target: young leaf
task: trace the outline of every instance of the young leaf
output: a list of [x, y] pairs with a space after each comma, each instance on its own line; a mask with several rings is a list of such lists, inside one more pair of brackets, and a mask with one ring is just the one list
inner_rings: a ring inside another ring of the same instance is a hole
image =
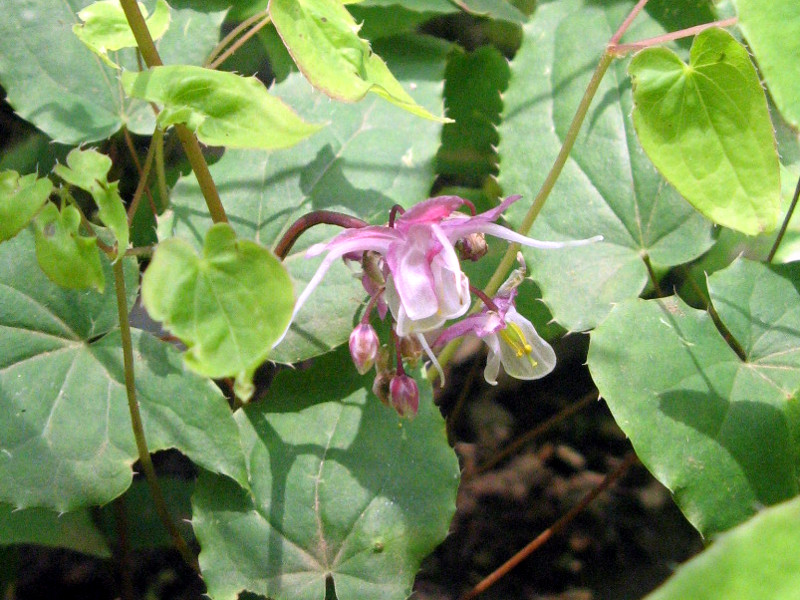
[[98, 217], [113, 233], [117, 242], [117, 261], [127, 249], [129, 242], [129, 231], [126, 211], [118, 190], [118, 182], [109, 183], [107, 177], [112, 165], [111, 159], [107, 156], [93, 150], [82, 150], [76, 147], [67, 156], [67, 166], [59, 164], [54, 169], [54, 173], [70, 184], [80, 188], [90, 193], [98, 207]]
[[193, 500], [193, 526], [202, 549], [199, 560], [210, 598], [217, 600], [233, 600], [244, 589], [278, 600], [318, 600], [325, 597], [326, 579], [331, 576], [338, 599], [371, 598], [402, 600], [408, 597], [420, 561], [444, 539], [454, 510], [459, 476], [458, 462], [444, 435], [444, 423], [432, 399], [431, 384], [418, 378], [421, 408], [413, 421], [402, 420], [370, 392], [372, 377], [359, 377], [345, 349], [319, 358], [307, 372], [285, 370], [278, 375], [267, 400], [238, 411], [236, 417], [247, 452], [251, 494], [221, 477], [201, 475]]
[[[73, 145], [108, 138], [124, 125], [133, 133], [150, 135], [154, 129], [155, 116], [149, 103], [126, 97], [118, 84], [118, 71], [106, 65], [79, 40], [72, 30], [78, 19], [77, 12], [91, 4], [91, 0], [29, 0], [3, 3], [3, 16], [0, 20], [0, 79], [9, 103], [21, 117], [31, 122], [55, 141]], [[194, 0], [173, 0], [170, 12], [170, 27], [162, 38], [156, 42], [163, 61], [168, 64], [201, 64], [219, 40], [219, 29], [227, 9], [216, 2], [199, 3]], [[115, 62], [127, 69], [138, 70], [137, 52], [133, 49], [122, 49], [115, 54]], [[142, 0], [150, 12], [155, 10], [157, 0]]]
[[738, 25], [744, 34], [751, 49], [773, 100], [786, 120], [796, 128], [800, 126], [800, 72], [797, 67], [796, 57], [800, 54], [800, 4], [794, 0], [733, 0], [738, 16]]
[[31, 221], [47, 200], [52, 190], [52, 182], [46, 178], [37, 179], [36, 174], [30, 174], [20, 177], [16, 171], [0, 171], [0, 242], [10, 239], [18, 233]]
[[[676, 297], [649, 301], [635, 300], [620, 303], [592, 334], [588, 362], [593, 378], [621, 428], [631, 440], [641, 460], [672, 493], [686, 516], [703, 535], [712, 535], [746, 520], [759, 506], [775, 504], [799, 493], [797, 474], [800, 467], [800, 406], [797, 394], [800, 384], [800, 268], [795, 264], [776, 267], [741, 260], [709, 277], [708, 284], [713, 304], [735, 347], [735, 351], [706, 312], [692, 309]], [[654, 360], [660, 360], [658, 370], [653, 368]]]
[[[281, 153], [230, 150], [210, 169], [216, 183], [225, 193], [225, 209], [240, 236], [274, 248], [285, 231], [297, 218], [314, 209], [340, 210], [374, 223], [384, 223], [393, 204], [411, 206], [427, 196], [434, 179], [433, 164], [443, 125], [400, 111], [373, 95], [358, 104], [333, 103], [312, 89], [298, 72], [273, 88], [274, 93], [295, 107], [309, 120], [328, 120], [332, 124], [317, 135]], [[299, 313], [282, 342], [272, 352], [270, 360], [291, 363], [322, 354], [347, 341], [354, 324], [353, 318], [365, 296], [362, 287], [342, 261], [335, 265]], [[428, 108], [441, 103], [441, 82], [447, 45], [436, 40], [417, 36], [389, 39], [380, 48], [402, 81], [417, 82], [417, 95]], [[203, 241], [198, 232], [205, 232], [211, 225], [201, 191], [193, 174], [180, 180], [172, 192], [176, 233], [201, 248]], [[302, 235], [285, 261], [298, 293], [310, 281], [320, 259], [306, 259], [304, 253], [313, 243], [323, 241], [338, 233], [334, 227], [317, 226]]]
[[[73, 26], [73, 31], [78, 38], [112, 68], [120, 68], [108, 56], [108, 51], [114, 51], [130, 47], [136, 47], [137, 43], [128, 23], [123, 10], [118, 0], [99, 0], [77, 13], [78, 17], [85, 23]], [[156, 8], [152, 15], [146, 17], [146, 23], [151, 36], [155, 40], [161, 38], [167, 30], [170, 18], [169, 7], [165, 0], [157, 0]], [[143, 4], [139, 3], [139, 8], [143, 15], [147, 15], [147, 10]]]
[[36, 257], [43, 272], [54, 282], [63, 287], [79, 289], [92, 287], [101, 292], [105, 286], [105, 280], [100, 261], [99, 251], [96, 238], [81, 235], [78, 231], [81, 223], [80, 212], [74, 206], [65, 206], [61, 212], [54, 204], [48, 202], [35, 219], [35, 241]]
[[[131, 467], [138, 457], [127, 404], [115, 292], [110, 285], [103, 294], [62, 289], [49, 281], [36, 266], [31, 235], [25, 231], [0, 246], [0, 450], [0, 500], [18, 507], [46, 506], [60, 512], [111, 501], [129, 486], [133, 475]], [[215, 384], [185, 371], [178, 351], [172, 346], [136, 329], [133, 333], [136, 391], [150, 451], [177, 448], [207, 470], [225, 474], [247, 486], [239, 437], [227, 404]], [[128, 307], [132, 306], [137, 293], [138, 269], [134, 258], [124, 260]], [[103, 259], [104, 275], [113, 279], [110, 263]]]
[[198, 257], [190, 244], [177, 238], [166, 240], [159, 245], [143, 278], [142, 299], [150, 315], [183, 341], [188, 347], [185, 357], [186, 364], [196, 372], [211, 377], [235, 376], [243, 398], [247, 399], [252, 393], [252, 376], [256, 368], [266, 360], [272, 348], [289, 326], [294, 300], [291, 281], [280, 261], [267, 249], [249, 240], [237, 240], [233, 230], [228, 224], [215, 224], [207, 232], [202, 257]]
[[[571, 330], [586, 330], [599, 324], [615, 303], [640, 294], [649, 279], [643, 255], [659, 266], [671, 266], [692, 260], [712, 246], [711, 227], [658, 173], [640, 148], [630, 117], [633, 103], [624, 59], [610, 65], [586, 117], [579, 135], [560, 177], [530, 232], [537, 239], [578, 239], [603, 234], [604, 242], [560, 251], [524, 249], [530, 271], [556, 321]], [[560, 0], [540, 4], [530, 22], [524, 26], [523, 44], [511, 64], [512, 76], [504, 96], [504, 115], [499, 130], [500, 183], [505, 194], [522, 194], [524, 198], [508, 210], [509, 222], [518, 225], [543, 183], [561, 147], [576, 110], [609, 39], [634, 6], [634, 1], [586, 3], [582, 0]], [[683, 4], [680, 11], [672, 10], [668, 2], [649, 3], [648, 10], [639, 14], [628, 33], [631, 39], [642, 39], [715, 19], [704, 2]]]
[[371, 50], [368, 42], [357, 36], [359, 26], [339, 0], [270, 0], [269, 9], [273, 23], [299, 68], [314, 86], [333, 98], [348, 102], [360, 101], [369, 92], [373, 92], [417, 116], [444, 122], [449, 120], [434, 115], [416, 102], [390, 72], [384, 61]]
[[271, 150], [290, 147], [320, 130], [324, 126], [307, 123], [281, 101], [269, 93], [260, 81], [254, 78], [247, 78], [231, 73], [189, 66], [178, 65], [157, 67], [141, 73], [123, 72], [122, 83], [126, 93], [134, 97], [162, 104], [165, 108], [159, 113], [158, 122], [163, 128], [181, 122], [193, 129], [202, 143], [233, 148], [254, 148]]
[[111, 553], [105, 538], [94, 523], [90, 511], [85, 509], [61, 514], [46, 509], [34, 508], [16, 511], [12, 505], [0, 502], [0, 546], [16, 544], [33, 544], [57, 548], [64, 548], [107, 559], [111, 558]]
[[763, 90], [747, 52], [731, 35], [720, 29], [712, 28], [702, 32], [695, 38], [688, 66], [673, 52], [665, 48], [645, 49], [634, 57], [628, 69], [633, 81], [634, 108], [633, 119], [639, 139], [648, 155], [659, 170], [697, 210], [715, 222], [750, 235], [773, 230], [779, 217], [780, 194], [780, 178], [777, 148]]
[[772, 600], [796, 600], [800, 586], [800, 554], [797, 550], [800, 537], [800, 497], [777, 506], [765, 509], [744, 524], [718, 537], [709, 548], [681, 567], [664, 585], [648, 596], [644, 600], [752, 600], [756, 598], [768, 598]]

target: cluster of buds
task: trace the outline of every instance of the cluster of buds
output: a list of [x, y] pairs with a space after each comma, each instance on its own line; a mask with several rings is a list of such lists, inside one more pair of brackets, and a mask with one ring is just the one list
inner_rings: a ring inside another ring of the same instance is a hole
[[[538, 241], [521, 235], [494, 222], [519, 196], [510, 196], [493, 209], [477, 215], [472, 203], [456, 196], [430, 198], [405, 212], [397, 205], [391, 212], [386, 226], [359, 225], [347, 229], [328, 242], [312, 246], [305, 255], [309, 257], [327, 253], [295, 305], [295, 315], [335, 261], [341, 258], [359, 261], [362, 267], [361, 282], [370, 298], [360, 322], [350, 336], [349, 347], [356, 369], [363, 374], [375, 366], [377, 374], [373, 388], [376, 395], [403, 416], [413, 417], [417, 412], [419, 397], [417, 385], [405, 372], [403, 363], [416, 364], [424, 351], [443, 377], [440, 367], [425, 335], [435, 335], [433, 348], [462, 335], [472, 334], [483, 340], [490, 348], [484, 378], [494, 385], [501, 364], [508, 375], [523, 379], [536, 379], [549, 373], [555, 365], [554, 351], [536, 332], [531, 323], [517, 312], [514, 303], [516, 288], [523, 279], [524, 269], [515, 272], [494, 298], [488, 298], [470, 285], [458, 259], [477, 260], [486, 253], [485, 234], [537, 248], [559, 248], [596, 242], [600, 236], [584, 240], [561, 242]], [[369, 320], [374, 310], [382, 321], [389, 314], [396, 359], [394, 367]], [[442, 330], [447, 322], [465, 315], [472, 301], [472, 292], [484, 301], [484, 309]], [[463, 205], [471, 208], [471, 216], [458, 211]]]

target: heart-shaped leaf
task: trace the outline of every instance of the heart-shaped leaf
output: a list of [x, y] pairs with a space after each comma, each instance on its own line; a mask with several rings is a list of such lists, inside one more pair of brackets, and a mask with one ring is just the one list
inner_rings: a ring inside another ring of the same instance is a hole
[[641, 145], [659, 170], [697, 210], [715, 222], [751, 235], [774, 229], [779, 215], [780, 195], [780, 178], [777, 148], [763, 89], [747, 52], [731, 35], [721, 29], [711, 28], [700, 33], [695, 39], [688, 66], [669, 48], [645, 49], [634, 57], [629, 67], [633, 83], [634, 108], [633, 119]]
[[247, 78], [231, 73], [190, 66], [159, 66], [141, 73], [123, 72], [122, 83], [126, 93], [134, 97], [162, 104], [165, 108], [159, 113], [158, 122], [163, 128], [181, 122], [194, 131], [203, 143], [234, 148], [277, 149], [290, 147], [320, 130], [323, 126], [306, 123], [283, 102], [269, 93], [261, 82], [253, 77]]
[[[148, 135], [154, 130], [155, 117], [148, 102], [127, 98], [119, 86], [117, 70], [107, 65], [81, 42], [71, 29], [80, 22], [77, 13], [91, 4], [91, 0], [66, 0], [54, 3], [50, 0], [28, 0], [24, 2], [5, 3], [0, 21], [0, 82], [8, 95], [7, 100], [19, 115], [35, 125], [55, 141], [72, 145], [108, 138], [124, 125], [133, 133]], [[219, 40], [219, 28], [225, 16], [226, 7], [220, 2], [197, 2], [193, 0], [173, 0], [170, 12], [170, 28], [156, 44], [163, 60], [167, 64], [202, 64], [209, 52]], [[115, 63], [132, 70], [139, 69], [135, 49], [124, 49], [110, 55]], [[149, 14], [155, 10], [157, 0], [142, 0]]]
[[372, 51], [368, 42], [357, 36], [359, 26], [339, 0], [270, 0], [269, 13], [276, 28], [300, 70], [314, 86], [333, 98], [350, 102], [361, 100], [369, 92], [373, 92], [417, 116], [435, 120], [448, 121], [435, 116], [415, 101], [395, 78], [383, 60]]
[[[545, 301], [557, 322], [574, 331], [595, 327], [616, 303], [641, 293], [648, 279], [644, 256], [659, 267], [680, 264], [699, 256], [712, 245], [711, 227], [658, 173], [639, 147], [630, 118], [632, 102], [624, 59], [612, 64], [601, 83], [569, 159], [530, 233], [537, 239], [578, 239], [603, 234], [603, 243], [562, 250], [524, 250], [533, 279], [539, 284]], [[559, 0], [539, 5], [531, 21], [524, 26], [523, 44], [511, 64], [512, 76], [504, 96], [504, 117], [499, 129], [500, 182], [504, 193], [524, 195], [508, 212], [511, 223], [519, 225], [557, 155], [594, 70], [613, 32], [634, 6], [634, 1], [586, 3], [582, 0]], [[655, 3], [637, 17], [628, 33], [631, 39], [645, 38], [714, 19], [705, 4], [693, 3], [673, 12], [666, 3]]]
[[[620, 304], [592, 334], [588, 363], [594, 380], [621, 428], [630, 438], [640, 458], [663, 484], [673, 491], [675, 499], [690, 521], [705, 535], [723, 531], [747, 519], [761, 505], [773, 504], [797, 494], [800, 468], [800, 324], [800, 268], [797, 264], [775, 267], [741, 260], [711, 276], [708, 282], [712, 303], [728, 332], [720, 333], [707, 313], [691, 308], [675, 297], [649, 301], [633, 300]], [[725, 340], [729, 335], [740, 356]]]
[[326, 596], [326, 579], [330, 577], [338, 599], [376, 598], [403, 600], [409, 596], [413, 579], [422, 559], [445, 537], [452, 514], [459, 477], [458, 461], [446, 440], [443, 421], [433, 401], [430, 384], [420, 380], [420, 409], [413, 421], [402, 420], [370, 392], [371, 377], [359, 377], [345, 348], [316, 360], [310, 371], [282, 371], [275, 380], [267, 399], [236, 413], [246, 451], [251, 494], [220, 477], [201, 475], [193, 501], [193, 527], [202, 547], [200, 562], [209, 595], [215, 600], [234, 600], [243, 589], [279, 600], [318, 600]]
[[711, 547], [684, 565], [659, 589], [647, 596], [645, 600], [751, 600], [757, 598], [776, 600], [795, 600], [800, 588], [800, 554], [797, 550], [800, 537], [800, 498], [766, 509], [744, 524], [718, 537]]
[[102, 292], [105, 287], [105, 278], [100, 260], [100, 253], [96, 238], [82, 235], [79, 231], [81, 220], [80, 212], [73, 206], [67, 205], [60, 212], [54, 204], [48, 202], [35, 219], [35, 243], [36, 257], [42, 271], [54, 282], [63, 287], [81, 289], [90, 287]]
[[29, 223], [46, 202], [53, 188], [52, 182], [46, 178], [37, 178], [36, 174], [29, 174], [21, 177], [16, 171], [0, 171], [0, 242], [11, 239]]
[[159, 244], [142, 282], [142, 299], [150, 315], [183, 341], [188, 347], [185, 357], [186, 364], [196, 372], [211, 377], [235, 376], [243, 400], [252, 395], [252, 376], [256, 368], [265, 361], [272, 348], [289, 326], [294, 300], [291, 281], [287, 272], [278, 259], [267, 249], [249, 240], [237, 240], [233, 230], [228, 224], [216, 224], [208, 230], [201, 258], [188, 242], [174, 237]]
[[744, 34], [751, 49], [773, 100], [786, 120], [796, 128], [800, 126], [800, 76], [795, 59], [800, 53], [800, 4], [793, 0], [732, 0], [738, 14], [738, 25]]
[[[110, 502], [131, 484], [133, 463], [138, 457], [127, 404], [115, 292], [109, 285], [104, 294], [68, 290], [55, 286], [37, 269], [30, 233], [24, 232], [0, 246], [0, 449], [0, 500], [18, 507], [45, 506], [61, 511]], [[150, 451], [177, 447], [204, 468], [227, 475], [247, 486], [239, 437], [226, 401], [213, 383], [184, 371], [178, 350], [145, 333], [133, 331], [136, 391]], [[138, 270], [135, 259], [124, 259], [129, 307], [137, 293]], [[107, 277], [112, 277], [109, 261], [102, 261]]]
[[129, 244], [129, 231], [126, 211], [118, 190], [118, 182], [109, 183], [107, 177], [112, 165], [111, 159], [107, 156], [93, 150], [82, 150], [76, 147], [67, 156], [67, 166], [58, 164], [54, 169], [54, 173], [69, 183], [90, 193], [98, 207], [98, 217], [113, 233], [117, 242], [117, 260], [123, 255]]
[[[434, 179], [433, 166], [442, 124], [418, 118], [372, 96], [357, 104], [334, 103], [313, 88], [297, 72], [272, 89], [310, 121], [331, 121], [329, 127], [293, 148], [278, 152], [228, 151], [210, 170], [220, 190], [229, 219], [239, 235], [273, 248], [294, 221], [309, 211], [321, 209], [345, 212], [374, 223], [386, 223], [392, 204], [411, 206], [427, 196]], [[342, 262], [335, 264], [298, 314], [284, 339], [269, 356], [272, 361], [292, 363], [318, 355], [346, 341], [354, 325], [353, 318], [366, 295], [359, 282]], [[406, 86], [414, 85], [416, 100], [428, 107], [441, 105], [441, 83], [446, 45], [435, 40], [414, 36], [390, 39], [380, 44], [381, 52]], [[180, 180], [172, 193], [176, 234], [190, 240], [196, 247], [202, 244], [202, 236], [211, 224], [199, 186], [192, 175]], [[303, 234], [285, 261], [298, 294], [311, 278], [321, 259], [305, 259], [305, 250], [314, 243], [329, 239], [341, 230], [320, 225]]]
[[[78, 17], [85, 23], [73, 26], [73, 31], [78, 38], [102, 59], [105, 63], [114, 68], [119, 68], [116, 64], [108, 58], [108, 51], [114, 51], [130, 47], [136, 47], [137, 43], [128, 23], [124, 12], [118, 0], [99, 0], [77, 13]], [[152, 39], [156, 40], [162, 37], [168, 29], [170, 16], [168, 4], [163, 0], [157, 0], [156, 7], [152, 15], [146, 16], [146, 24]], [[139, 2], [139, 9], [143, 15], [147, 15], [147, 8]]]

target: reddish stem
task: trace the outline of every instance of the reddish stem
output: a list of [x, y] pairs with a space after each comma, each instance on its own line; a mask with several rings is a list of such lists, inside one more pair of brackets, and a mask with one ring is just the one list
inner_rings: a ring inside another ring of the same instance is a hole
[[361, 228], [369, 225], [364, 221], [355, 217], [333, 211], [319, 210], [304, 215], [295, 221], [286, 232], [276, 246], [274, 252], [281, 260], [285, 259], [288, 253], [302, 233], [311, 227], [320, 224], [336, 225], [345, 228]]
[[471, 292], [475, 295], [492, 311], [499, 312], [499, 309], [492, 299], [486, 294], [481, 290], [469, 284], [469, 288]]
[[399, 204], [396, 204], [391, 207], [388, 225], [390, 228], [394, 227], [394, 222], [396, 217], [399, 212], [400, 216], [406, 212]]
[[738, 21], [738, 17], [732, 17], [727, 19], [699, 25], [678, 31], [643, 40], [636, 42], [625, 44], [609, 44], [608, 51], [616, 56], [621, 56], [633, 52], [657, 45], [691, 36], [696, 35], [707, 29], [714, 27], [724, 28], [735, 25]]

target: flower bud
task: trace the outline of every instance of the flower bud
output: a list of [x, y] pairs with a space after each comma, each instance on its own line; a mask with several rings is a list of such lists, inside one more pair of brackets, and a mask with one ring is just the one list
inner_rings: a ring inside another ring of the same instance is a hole
[[349, 347], [352, 359], [359, 373], [363, 375], [373, 366], [378, 352], [379, 344], [378, 337], [373, 327], [366, 323], [360, 323], [352, 332], [349, 339]]
[[410, 376], [403, 374], [392, 377], [389, 387], [391, 404], [401, 417], [406, 417], [413, 418], [417, 413], [419, 402], [419, 391], [416, 383]]
[[399, 339], [399, 347], [402, 358], [406, 360], [411, 368], [416, 368], [423, 353], [423, 348], [419, 341], [416, 337], [405, 336], [400, 338]]
[[460, 259], [467, 260], [476, 261], [485, 255], [488, 251], [488, 246], [483, 233], [477, 232], [469, 234], [458, 240], [455, 246], [459, 253]]
[[390, 383], [395, 376], [395, 370], [383, 370], [378, 372], [374, 380], [372, 388], [373, 393], [385, 404], [388, 406], [390, 405]]

